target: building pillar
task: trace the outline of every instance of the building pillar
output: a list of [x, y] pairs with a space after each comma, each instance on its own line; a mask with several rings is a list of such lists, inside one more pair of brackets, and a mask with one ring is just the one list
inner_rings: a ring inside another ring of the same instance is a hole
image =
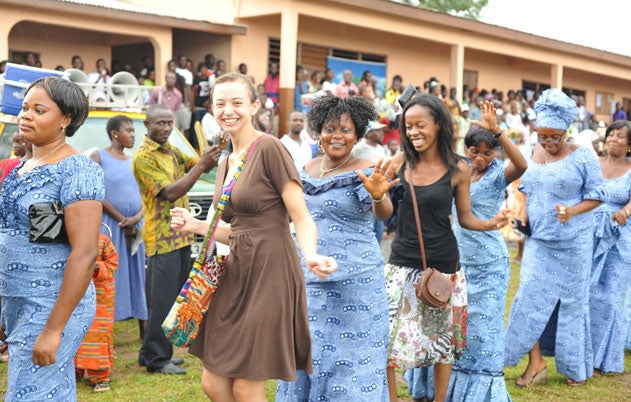
[[17, 24], [19, 20], [13, 20], [10, 16], [6, 19], [3, 18], [3, 22], [0, 25], [0, 61], [9, 59], [9, 35], [12, 28]]
[[167, 70], [167, 64], [173, 57], [172, 46], [173, 48], [173, 39], [171, 29], [147, 37], [154, 49], [154, 67], [156, 80], [155, 81], [155, 85], [165, 85], [165, 77]]
[[281, 33], [280, 56], [279, 72], [280, 90], [279, 100], [280, 104], [279, 109], [279, 128], [278, 135], [281, 136], [287, 132], [287, 123], [288, 117], [293, 109], [294, 101], [295, 74], [297, 54], [298, 18], [298, 13], [290, 3], [287, 9], [283, 10], [281, 14]]
[[463, 92], [464, 76], [464, 46], [460, 44], [455, 44], [451, 46], [450, 65], [450, 85], [456, 88], [457, 93], [456, 96], [460, 104], [462, 101]]
[[556, 88], [560, 90], [562, 89], [563, 83], [563, 65], [559, 64], [554, 64], [556, 65], [551, 65], [550, 70], [550, 84], [551, 88]]

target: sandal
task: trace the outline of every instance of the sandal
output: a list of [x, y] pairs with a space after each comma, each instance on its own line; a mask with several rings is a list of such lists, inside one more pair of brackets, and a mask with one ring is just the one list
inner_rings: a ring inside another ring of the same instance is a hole
[[[545, 384], [547, 381], [547, 366], [542, 369], [534, 375], [530, 376], [523, 375], [517, 378], [515, 384], [517, 387], [524, 388], [531, 387], [529, 386], [534, 385]], [[519, 382], [520, 378], [523, 382], [520, 384]]]
[[94, 384], [93, 391], [96, 392], [102, 392], [109, 391], [110, 389], [110, 382], [108, 381], [105, 381], [101, 382]]
[[567, 378], [566, 380], [566, 384], [569, 386], [575, 387], [584, 385], [585, 384], [585, 380], [581, 381], [577, 381], [570, 379], [572, 378]]

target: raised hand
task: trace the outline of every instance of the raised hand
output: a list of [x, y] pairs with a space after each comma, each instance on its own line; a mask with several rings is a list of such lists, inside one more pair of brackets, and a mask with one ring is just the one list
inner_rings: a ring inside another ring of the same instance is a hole
[[374, 200], [380, 199], [395, 185], [400, 182], [400, 178], [395, 178], [398, 165], [393, 163], [391, 159], [384, 161], [383, 159], [378, 161], [371, 175], [367, 176], [360, 170], [356, 171], [357, 175], [361, 179], [364, 186]]
[[500, 132], [501, 130], [497, 121], [497, 117], [495, 105], [492, 101], [485, 101], [480, 103], [481, 115], [482, 121], [472, 120], [470, 123], [478, 126], [482, 128], [495, 134]]

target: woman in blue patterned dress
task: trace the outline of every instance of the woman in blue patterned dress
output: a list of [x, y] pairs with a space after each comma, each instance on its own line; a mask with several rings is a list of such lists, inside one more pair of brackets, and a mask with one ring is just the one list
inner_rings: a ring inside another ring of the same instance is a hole
[[631, 145], [631, 123], [625, 120], [619, 120], [612, 123], [606, 130], [605, 139], [607, 154], [599, 159], [605, 181], [607, 200], [595, 210], [594, 252], [590, 292], [590, 304], [591, 334], [594, 357], [594, 376], [599, 375], [604, 372], [624, 373], [624, 345], [626, 338], [625, 320], [622, 312], [624, 294], [631, 279], [631, 220], [627, 225], [627, 220], [631, 215], [631, 210], [627, 205], [631, 196], [631, 161], [627, 158]]
[[523, 387], [546, 382], [547, 370], [543, 355], [555, 355], [557, 372], [567, 376], [567, 385], [579, 385], [592, 376], [593, 366], [592, 346], [589, 329], [589, 276], [591, 270], [594, 216], [590, 211], [600, 204], [603, 197], [603, 178], [600, 166], [589, 150], [566, 142], [565, 135], [577, 112], [576, 103], [557, 88], [544, 91], [535, 105], [539, 146], [535, 147], [527, 172], [523, 175], [520, 189], [526, 196], [526, 216], [521, 220], [529, 224], [532, 234], [526, 239], [521, 265], [519, 289], [511, 307], [506, 334], [505, 366], [516, 366], [525, 354], [529, 355], [528, 365], [523, 375], [517, 378], [516, 386]]
[[[456, 222], [454, 230], [458, 243], [461, 267], [467, 277], [467, 297], [468, 307], [467, 342], [462, 359], [454, 361], [447, 399], [455, 401], [493, 402], [510, 401], [503, 374], [504, 358], [504, 314], [510, 274], [510, 259], [506, 243], [499, 231], [474, 232], [463, 228]], [[497, 122], [493, 102], [480, 104], [483, 122], [474, 121], [464, 140], [467, 156], [471, 159], [472, 171], [470, 191], [472, 211], [479, 219], [490, 219], [500, 210], [507, 185], [520, 177], [526, 171], [527, 161], [516, 146], [501, 130]], [[506, 166], [494, 157], [498, 146], [502, 146], [511, 162]]]
[[[95, 290], [91, 278], [97, 254], [104, 186], [102, 170], [98, 165], [67, 144], [64, 137], [73, 135], [88, 115], [88, 102], [81, 89], [70, 81], [48, 77], [36, 81], [27, 89], [18, 121], [19, 133], [33, 145], [33, 158], [17, 166], [5, 180], [0, 195], [0, 292], [2, 307], [0, 338], [9, 349], [8, 384], [5, 396], [5, 401], [76, 401], [76, 388], [73, 358], [93, 320], [96, 306]], [[61, 202], [67, 241], [49, 243], [29, 243], [29, 208], [33, 203]]]
[[362, 97], [343, 99], [330, 95], [317, 100], [308, 115], [309, 124], [319, 133], [323, 155], [307, 163], [300, 173], [308, 209], [317, 225], [319, 235], [318, 244], [320, 252], [336, 259], [339, 269], [324, 280], [318, 279], [304, 267], [313, 358], [313, 375], [299, 371], [295, 382], [279, 382], [276, 401], [347, 401], [368, 402], [389, 401], [385, 368], [387, 356], [388, 310], [383, 268], [384, 262], [374, 231], [373, 218], [386, 219], [392, 214], [392, 204], [386, 192], [399, 181], [387, 181], [394, 176], [394, 167], [389, 162], [378, 161], [371, 175], [373, 162], [356, 158], [352, 154], [353, 147], [364, 134], [369, 122], [376, 118], [373, 106]]

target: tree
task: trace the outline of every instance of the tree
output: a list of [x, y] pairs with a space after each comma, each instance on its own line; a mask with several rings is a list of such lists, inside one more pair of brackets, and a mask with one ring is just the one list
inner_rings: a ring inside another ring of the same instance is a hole
[[397, 0], [403, 3], [414, 6], [426, 8], [441, 12], [474, 19], [479, 19], [480, 11], [488, 4], [488, 0]]

